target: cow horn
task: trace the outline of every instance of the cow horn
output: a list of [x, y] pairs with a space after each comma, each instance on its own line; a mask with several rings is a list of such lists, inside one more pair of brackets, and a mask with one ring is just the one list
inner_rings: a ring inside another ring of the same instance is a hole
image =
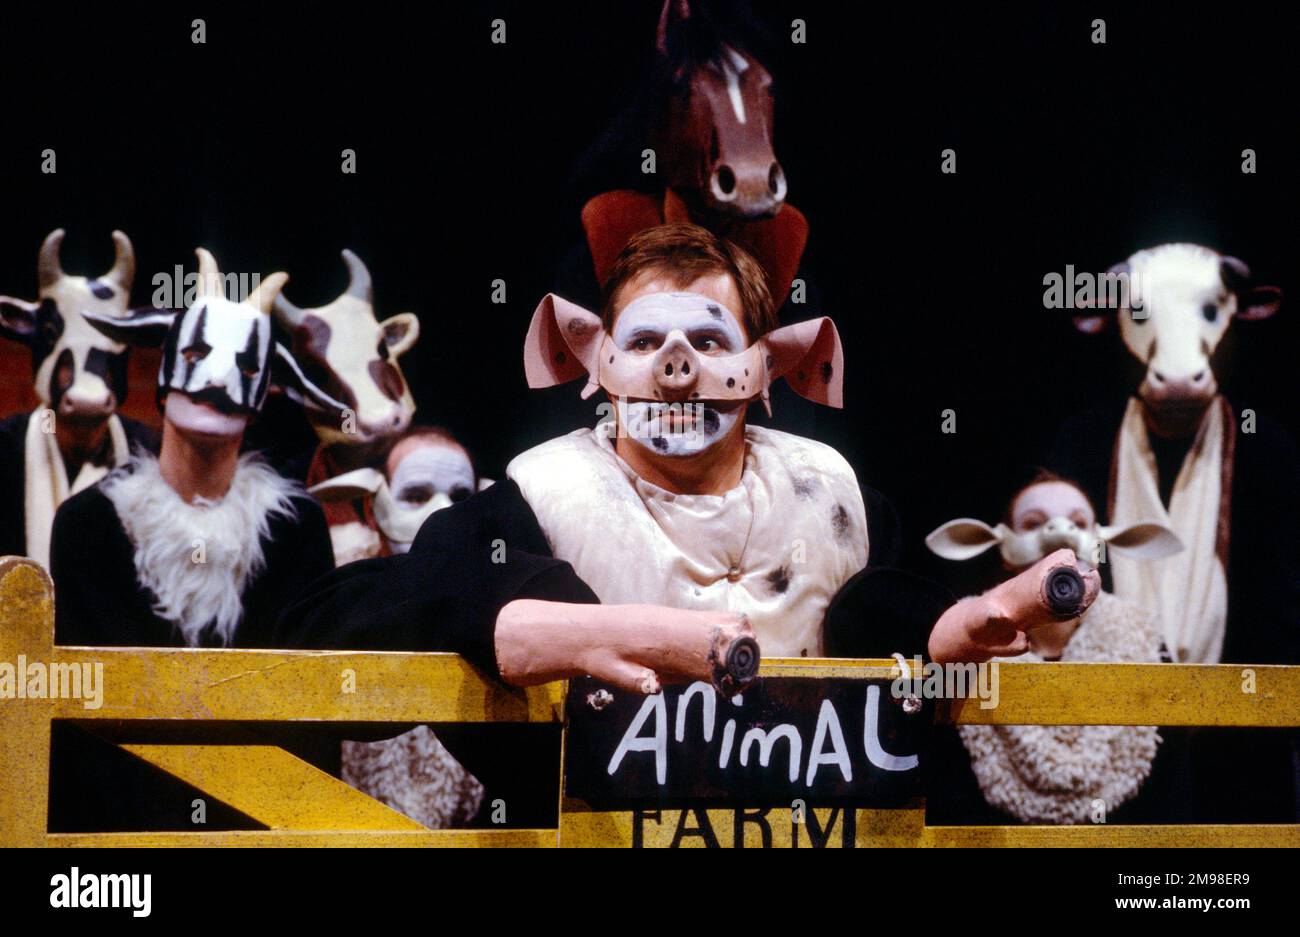
[[102, 279], [114, 282], [120, 286], [124, 292], [129, 292], [135, 275], [135, 256], [132, 243], [125, 233], [119, 230], [113, 230], [112, 235], [115, 248], [115, 260], [112, 268]]
[[199, 262], [199, 274], [198, 292], [200, 296], [224, 298], [224, 290], [221, 276], [215, 259], [211, 253], [202, 247], [195, 249]]
[[349, 270], [350, 279], [346, 294], [362, 300], [367, 303], [373, 303], [373, 289], [371, 276], [367, 268], [357, 255], [348, 249], [343, 249], [342, 257]]
[[257, 288], [246, 298], [244, 302], [259, 309], [266, 314], [271, 314], [275, 298], [280, 292], [288, 279], [288, 274], [281, 272], [276, 272], [261, 280]]
[[273, 314], [283, 327], [291, 331], [301, 324], [306, 313], [287, 299], [282, 292], [275, 297], [272, 309]]
[[66, 275], [61, 267], [60, 258], [61, 245], [65, 234], [64, 229], [60, 228], [51, 232], [42, 243], [38, 258], [38, 279], [39, 287], [43, 289], [51, 286]]

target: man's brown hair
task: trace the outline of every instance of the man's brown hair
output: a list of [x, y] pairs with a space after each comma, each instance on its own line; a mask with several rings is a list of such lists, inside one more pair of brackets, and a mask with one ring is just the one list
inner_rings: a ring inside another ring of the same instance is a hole
[[617, 257], [610, 276], [604, 286], [601, 318], [606, 330], [612, 330], [615, 307], [621, 288], [636, 276], [648, 270], [659, 272], [676, 287], [683, 288], [701, 277], [716, 274], [728, 274], [735, 284], [742, 306], [738, 313], [750, 340], [754, 341], [777, 327], [777, 317], [764, 270], [752, 256], [735, 244], [699, 226], [683, 223], [670, 223], [647, 229], [633, 236]]

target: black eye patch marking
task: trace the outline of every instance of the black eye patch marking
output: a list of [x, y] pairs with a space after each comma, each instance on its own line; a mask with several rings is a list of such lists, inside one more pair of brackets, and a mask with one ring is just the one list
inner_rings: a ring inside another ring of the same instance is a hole
[[112, 288], [95, 280], [88, 280], [87, 286], [91, 293], [97, 298], [101, 300], [111, 299], [115, 295]]
[[35, 329], [32, 340], [33, 377], [43, 362], [53, 351], [64, 333], [65, 323], [56, 303], [53, 299], [47, 297], [41, 301], [36, 313]]
[[49, 396], [52, 406], [57, 409], [62, 397], [74, 382], [76, 373], [76, 366], [72, 351], [68, 348], [64, 348], [56, 360], [50, 374], [49, 383]]
[[792, 576], [792, 572], [788, 566], [783, 566], [767, 574], [765, 578], [770, 590], [775, 594], [783, 594], [788, 590]]
[[846, 509], [840, 504], [836, 504], [832, 510], [831, 518], [833, 531], [837, 538], [842, 539], [846, 539], [849, 533], [851, 522]]
[[86, 372], [99, 376], [112, 392], [118, 405], [122, 404], [127, 394], [127, 379], [129, 350], [113, 353], [97, 347], [91, 347], [86, 354], [85, 366]]
[[235, 355], [235, 361], [240, 373], [241, 402], [248, 404], [253, 403], [252, 392], [252, 381], [259, 374], [261, 363], [258, 351], [260, 334], [258, 325], [254, 324], [250, 331], [244, 348]]

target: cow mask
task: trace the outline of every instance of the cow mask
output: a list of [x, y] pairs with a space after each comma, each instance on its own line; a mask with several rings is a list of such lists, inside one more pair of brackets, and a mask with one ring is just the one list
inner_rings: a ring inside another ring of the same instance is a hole
[[199, 294], [191, 306], [183, 312], [154, 308], [134, 310], [124, 319], [87, 314], [88, 319], [96, 328], [118, 341], [141, 345], [163, 345], [164, 355], [158, 381], [159, 402], [172, 420], [176, 411], [191, 411], [187, 403], [172, 404], [170, 391], [179, 391], [187, 401], [204, 405], [231, 420], [215, 422], [229, 429], [242, 425], [260, 409], [273, 378], [291, 398], [305, 405], [342, 412], [343, 405], [307, 380], [286, 348], [272, 339], [271, 304], [288, 277], [283, 272], [268, 276], [242, 303], [225, 298], [222, 276], [211, 253], [201, 248], [196, 251], [199, 261]]
[[59, 415], [98, 421], [106, 418], [123, 402], [127, 391], [127, 350], [121, 345], [87, 325], [87, 316], [94, 314], [110, 317], [126, 316], [135, 266], [132, 242], [120, 230], [112, 232], [116, 258], [111, 269], [97, 279], [65, 274], [59, 258], [65, 231], [58, 228], [44, 239], [38, 257], [38, 300], [33, 302], [0, 295], [0, 334], [28, 345], [32, 352], [34, 389], [43, 405], [54, 408]]
[[[620, 312], [612, 334], [605, 330], [598, 315], [550, 293], [535, 310], [525, 344], [525, 372], [531, 388], [549, 387], [587, 375], [581, 395], [585, 400], [601, 387], [617, 400], [630, 435], [650, 438], [656, 449], [667, 454], [690, 454], [722, 436], [740, 415], [740, 404], [758, 397], [770, 415], [769, 386], [778, 377], [784, 377], [801, 396], [834, 407], [842, 407], [843, 352], [835, 325], [825, 317], [776, 329], [745, 347], [740, 319], [722, 304], [707, 296], [689, 292], [666, 292], [640, 296]], [[678, 452], [654, 431], [662, 410], [673, 405], [702, 404], [698, 409], [687, 408], [687, 419], [696, 421], [698, 432], [687, 434]]]

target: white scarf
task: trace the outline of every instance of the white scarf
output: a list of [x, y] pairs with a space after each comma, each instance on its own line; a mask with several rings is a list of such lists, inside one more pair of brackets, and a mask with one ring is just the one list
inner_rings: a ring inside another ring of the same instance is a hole
[[262, 544], [274, 515], [296, 516], [291, 498], [302, 490], [300, 485], [282, 477], [253, 453], [241, 456], [228, 491], [218, 502], [199, 498], [187, 504], [162, 477], [156, 457], [141, 453], [132, 458], [132, 471], [115, 473], [102, 484], [101, 491], [110, 499], [134, 548], [134, 564], [138, 581], [154, 594], [153, 613], [177, 626], [188, 646], [197, 646], [209, 628], [221, 646], [227, 646], [243, 616], [243, 590], [248, 581], [262, 570], [264, 563]]
[[[1133, 797], [1149, 774], [1160, 739], [1156, 727], [1098, 726], [972, 726], [959, 726], [959, 734], [970, 755], [972, 768], [987, 802], [1027, 823], [1079, 824], [1093, 821], [1098, 801], [1108, 813]], [[1160, 628], [1149, 613], [1108, 593], [1099, 594], [1062, 652], [1061, 661], [1094, 662], [1155, 662]], [[1007, 661], [1042, 662], [1037, 654], [1030, 652]]]
[[[53, 428], [53, 413], [42, 407], [33, 412], [28, 422], [24, 443], [24, 503], [26, 548], [28, 556], [48, 568], [51, 532], [55, 513], [64, 500], [99, 481], [114, 467], [125, 462], [130, 454], [125, 432], [117, 415], [110, 416], [107, 421], [111, 453], [110, 464], [98, 466], [89, 460], [83, 463], [75, 480], [70, 485], [61, 452]], [[50, 432], [45, 432], [46, 412], [50, 413]]]
[[822, 619], [831, 600], [844, 583], [866, 565], [869, 551], [865, 509], [856, 477], [841, 455], [821, 443], [762, 427], [746, 427], [746, 458], [740, 485], [721, 495], [676, 495], [643, 480], [615, 453], [610, 422], [593, 429], [579, 430], [543, 444], [515, 458], [506, 473], [519, 485], [557, 558], [567, 561], [605, 604], [656, 604], [675, 608], [740, 612], [750, 617], [764, 655], [775, 657], [822, 656]]
[[1230, 413], [1223, 398], [1217, 398], [1207, 409], [1175, 481], [1167, 511], [1160, 498], [1156, 463], [1138, 400], [1130, 399], [1122, 422], [1115, 457], [1115, 488], [1110, 523], [1121, 527], [1138, 521], [1155, 520], [1174, 530], [1186, 548], [1183, 553], [1158, 561], [1141, 561], [1114, 554], [1110, 556], [1115, 593], [1155, 613], [1162, 624], [1165, 642], [1174, 663], [1217, 663], [1221, 657], [1227, 614], [1226, 572], [1219, 551], [1223, 501], [1231, 493], [1222, 491], [1227, 434], [1233, 432]]

